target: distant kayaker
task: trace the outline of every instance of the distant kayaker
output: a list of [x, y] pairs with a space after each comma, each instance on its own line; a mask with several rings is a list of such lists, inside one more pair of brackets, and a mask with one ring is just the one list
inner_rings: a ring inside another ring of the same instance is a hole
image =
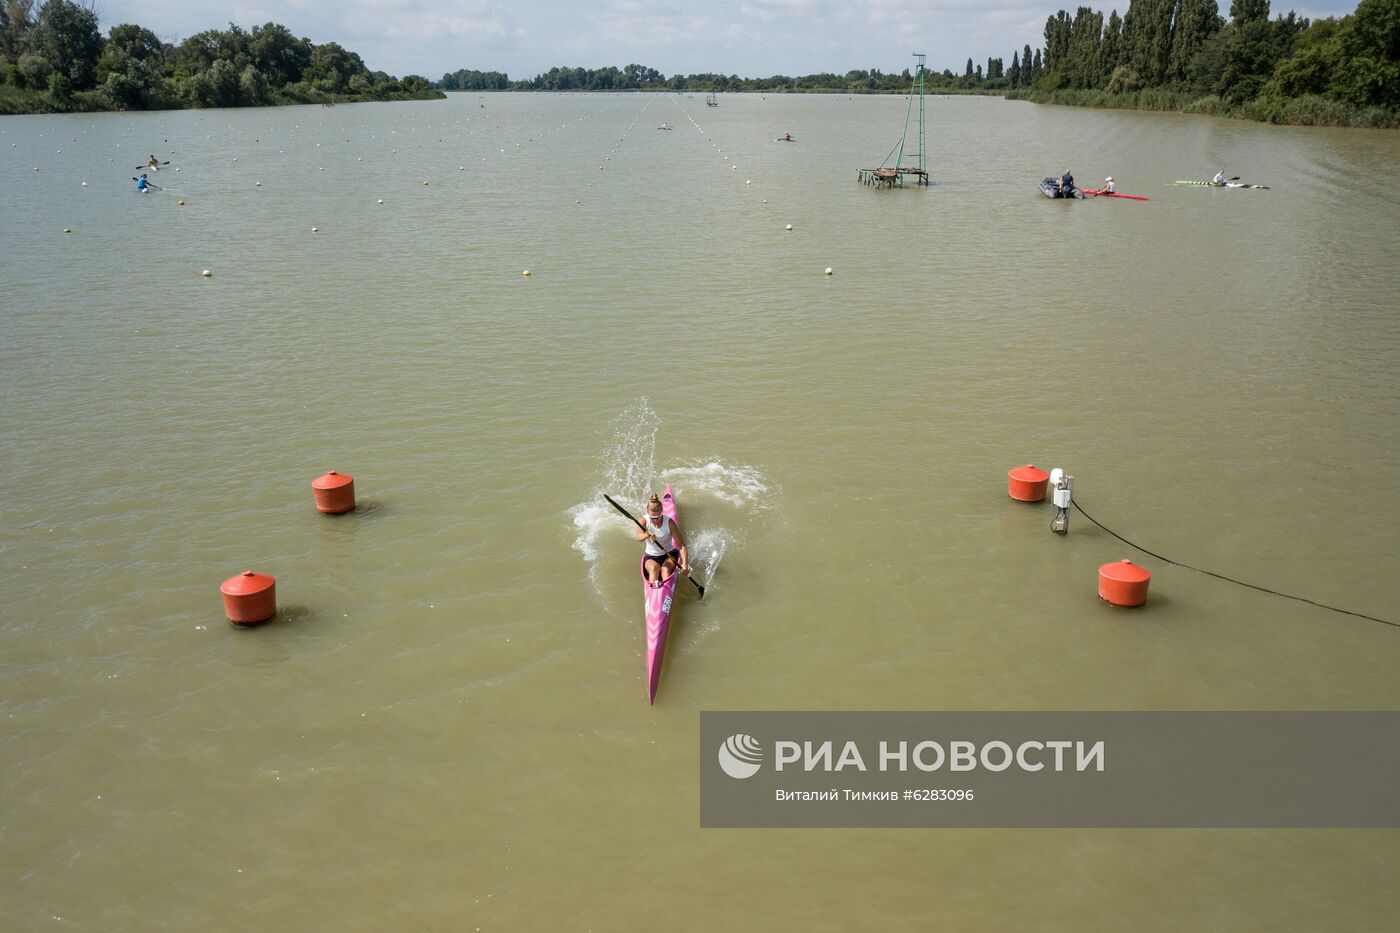
[[1114, 180], [1112, 176], [1108, 176], [1105, 180], [1105, 192], [1109, 194], [1114, 194], [1116, 190]]
[[137, 184], [137, 190], [142, 193], [146, 193], [148, 189], [149, 185], [146, 174], [144, 173], [136, 180]]
[[792, 137], [791, 137], [790, 133], [785, 133], [781, 141], [789, 141], [787, 142], [793, 141]]
[[688, 553], [679, 528], [675, 522], [664, 515], [660, 498], [653, 493], [647, 502], [646, 532], [640, 528], [634, 529], [634, 536], [637, 540], [646, 542], [644, 568], [650, 586], [656, 587], [671, 577], [675, 571], [688, 572]]
[[1222, 168], [1214, 177], [1212, 180], [1212, 185], [1221, 186], [1225, 185], [1227, 180], [1225, 174], [1225, 170]]
[[160, 164], [160, 163], [156, 156], [153, 154], [149, 156], [147, 165], [149, 168], [158, 169]]
[[1075, 183], [1071, 172], [1067, 169], [1060, 180], [1060, 190], [1063, 196], [1069, 196], [1074, 191]]

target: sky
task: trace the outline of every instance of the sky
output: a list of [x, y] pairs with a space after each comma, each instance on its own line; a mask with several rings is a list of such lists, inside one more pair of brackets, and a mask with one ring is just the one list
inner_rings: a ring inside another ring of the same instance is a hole
[[[529, 78], [556, 65], [595, 68], [639, 63], [669, 75], [713, 72], [758, 77], [872, 69], [896, 73], [914, 64], [913, 52], [926, 52], [929, 69], [962, 72], [969, 57], [983, 66], [989, 57], [1001, 57], [1009, 68], [1013, 51], [1042, 45], [1046, 17], [1078, 5], [1054, 0], [709, 0], [685, 3], [674, 0], [247, 0], [96, 0], [103, 31], [118, 23], [137, 23], [172, 43], [205, 29], [278, 23], [318, 44], [333, 41], [361, 55], [368, 67], [398, 76], [417, 73], [434, 80], [460, 68], [505, 72], [513, 79]], [[1307, 16], [1345, 15], [1355, 9], [1355, 0], [1314, 0], [1292, 6], [1274, 1], [1275, 12], [1293, 9]], [[1125, 2], [1092, 3], [1095, 9], [1127, 9]]]

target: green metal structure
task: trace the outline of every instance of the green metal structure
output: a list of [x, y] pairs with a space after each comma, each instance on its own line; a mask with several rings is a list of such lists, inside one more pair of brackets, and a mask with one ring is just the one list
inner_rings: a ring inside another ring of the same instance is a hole
[[[918, 184], [929, 185], [929, 177], [926, 165], [926, 134], [925, 89], [926, 55], [922, 53], [914, 53], [918, 63], [911, 91], [903, 133], [899, 142], [879, 168], [859, 170], [858, 181], [876, 187], [901, 187], [905, 175], [913, 175]], [[915, 99], [918, 103], [918, 125], [916, 150], [910, 154], [910, 164], [905, 165], [905, 150], [909, 140], [909, 130]]]

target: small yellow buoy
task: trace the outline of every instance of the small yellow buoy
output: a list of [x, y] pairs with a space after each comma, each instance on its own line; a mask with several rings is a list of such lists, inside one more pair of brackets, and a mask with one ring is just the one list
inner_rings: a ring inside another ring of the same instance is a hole
[[212, 276], [212, 271], [206, 269], [201, 272], [202, 276], [207, 278]]
[[429, 186], [429, 182], [426, 180], [422, 182], [422, 186]]
[[72, 232], [70, 228], [65, 227], [63, 230], [64, 235], [65, 234], [71, 234], [71, 231]]
[[182, 199], [177, 202], [179, 206], [185, 206], [185, 201]]
[[312, 234], [313, 233], [317, 233], [319, 232], [319, 228], [315, 226], [314, 225], [311, 229]]
[[791, 224], [787, 224], [784, 230], [791, 231], [793, 228]]
[[522, 271], [522, 276], [527, 277], [531, 276], [531, 271], [527, 269]]

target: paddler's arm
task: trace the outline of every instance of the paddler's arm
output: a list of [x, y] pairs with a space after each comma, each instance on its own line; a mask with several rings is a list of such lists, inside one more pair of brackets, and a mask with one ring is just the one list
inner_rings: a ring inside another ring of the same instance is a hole
[[673, 521], [671, 524], [671, 530], [674, 542], [678, 548], [679, 554], [679, 570], [682, 572], [688, 572], [688, 552], [679, 528], [677, 524]]
[[653, 536], [648, 532], [643, 531], [641, 527], [634, 526], [633, 533], [635, 541], [646, 541]]

